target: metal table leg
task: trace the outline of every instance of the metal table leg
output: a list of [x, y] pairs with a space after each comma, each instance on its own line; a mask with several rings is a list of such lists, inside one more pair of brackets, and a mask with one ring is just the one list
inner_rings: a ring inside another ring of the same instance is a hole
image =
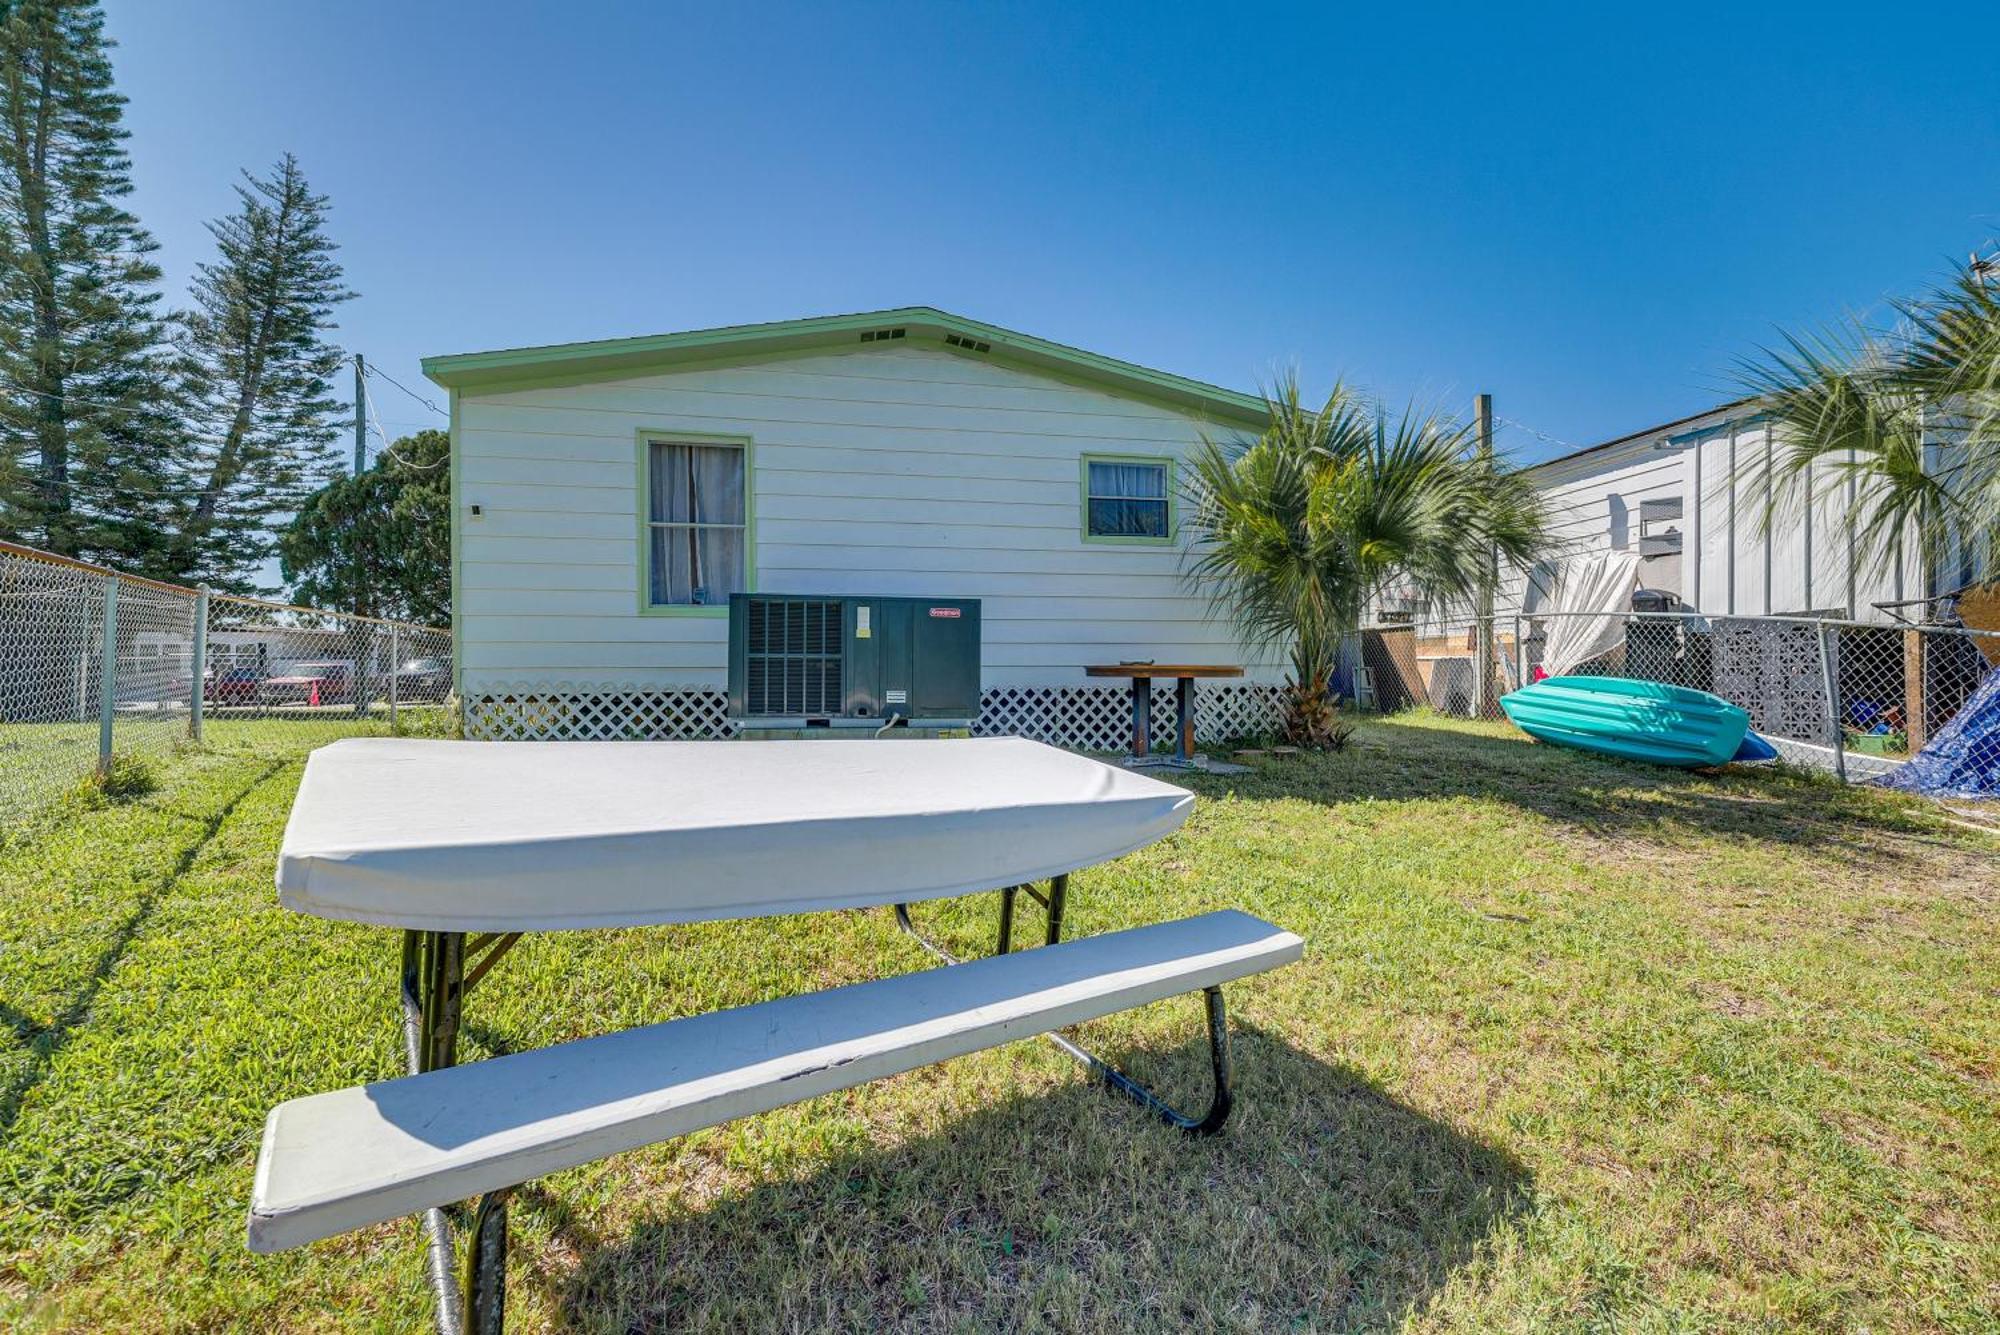
[[[1223, 1128], [1233, 1109], [1233, 1075], [1224, 1002], [1219, 985], [1203, 988], [1214, 1086], [1210, 1105], [1199, 1118], [1180, 1112], [1152, 1090], [1055, 1031], [1041, 1036], [1089, 1069], [1110, 1089], [1126, 1096], [1170, 1125], [1194, 1136], [1214, 1135]], [[1052, 878], [1046, 898], [1030, 886], [1008, 888], [1002, 892], [1001, 925], [997, 954], [1009, 953], [1016, 890], [1024, 889], [1047, 909], [1046, 945], [1056, 945], [1060, 940], [1069, 879], [1066, 874]], [[917, 930], [905, 903], [893, 905], [897, 926], [942, 963], [953, 965], [963, 962]]]
[[[480, 935], [469, 946], [475, 965], [467, 972], [468, 943], [463, 933], [407, 930], [404, 934], [401, 991], [406, 1063], [412, 1075], [454, 1066], [465, 995], [519, 940], [520, 933]], [[453, 1225], [447, 1210], [436, 1206], [424, 1212], [427, 1277], [436, 1299], [436, 1322], [441, 1335], [497, 1335], [504, 1326], [504, 1308], [507, 1190], [489, 1193], [477, 1203], [463, 1286], [457, 1273]]]
[[[1001, 904], [996, 954], [1005, 954], [1010, 952], [1016, 897], [1020, 887], [1016, 886], [1008, 886], [1002, 892]], [[905, 910], [901, 919], [907, 924], [908, 916]]]
[[[414, 1075], [455, 1063], [457, 1003], [462, 997], [463, 934], [407, 930], [404, 935], [401, 1001], [408, 1071]], [[464, 1335], [463, 1298], [457, 1283], [452, 1224], [443, 1207], [432, 1207], [424, 1212], [427, 1277], [436, 1300], [436, 1322], [440, 1335]], [[449, 1020], [445, 1014], [447, 999], [451, 1003]]]
[[468, 1254], [465, 1294], [468, 1335], [500, 1335], [504, 1329], [506, 1262], [508, 1238], [507, 1198], [511, 1190], [501, 1189], [482, 1196], [475, 1211]]

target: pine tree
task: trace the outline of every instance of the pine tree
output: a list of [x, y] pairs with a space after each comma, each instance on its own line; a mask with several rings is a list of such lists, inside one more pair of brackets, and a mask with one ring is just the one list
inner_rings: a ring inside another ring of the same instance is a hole
[[142, 571], [163, 570], [173, 511], [184, 494], [174, 407], [167, 388], [152, 239], [120, 202], [131, 190], [120, 95], [115, 92], [101, 12], [91, 0], [0, 0], [0, 534]]
[[344, 355], [326, 339], [334, 306], [350, 297], [324, 228], [328, 200], [312, 192], [295, 159], [288, 153], [264, 179], [245, 173], [236, 213], [208, 225], [219, 249], [216, 261], [200, 266], [192, 286], [194, 309], [181, 315], [176, 340], [198, 463], [199, 490], [177, 541], [181, 575], [226, 588], [247, 589], [260, 565], [274, 553], [276, 528], [337, 471], [335, 413], [342, 407], [330, 394], [329, 381]]

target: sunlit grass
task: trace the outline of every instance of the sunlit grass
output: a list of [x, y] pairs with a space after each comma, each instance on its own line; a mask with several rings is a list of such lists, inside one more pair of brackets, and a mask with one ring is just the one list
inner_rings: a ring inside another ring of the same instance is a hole
[[[1527, 746], [1507, 730], [1414, 719], [1365, 725], [1347, 753], [1194, 782], [1204, 799], [1181, 834], [1073, 881], [1070, 922], [1078, 935], [1237, 905], [1304, 934], [1304, 963], [1230, 988], [1242, 1104], [1221, 1141], [1189, 1144], [1086, 1085], [1079, 1070], [1039, 1043], [983, 1054], [542, 1180], [518, 1201], [510, 1315], [516, 1330], [1339, 1328], [1993, 1328], [2000, 1282], [2000, 1090], [1994, 845], [1911, 802], [1786, 775], [1686, 776]], [[159, 768], [154, 792], [70, 817], [0, 852], [0, 1272], [0, 1326], [57, 1329], [419, 1330], [427, 1320], [416, 1227], [407, 1220], [275, 1258], [243, 1250], [243, 1216], [263, 1113], [282, 1098], [396, 1073], [395, 933], [281, 913], [270, 880], [302, 749], [272, 734], [228, 740]], [[927, 961], [878, 912], [531, 938], [474, 995], [467, 1051], [473, 1057], [922, 966]], [[1086, 1027], [1090, 1042], [1193, 1102], [1206, 1062], [1197, 1003], [1168, 1002]], [[986, 948], [995, 904], [987, 896], [922, 911], [963, 952]]]

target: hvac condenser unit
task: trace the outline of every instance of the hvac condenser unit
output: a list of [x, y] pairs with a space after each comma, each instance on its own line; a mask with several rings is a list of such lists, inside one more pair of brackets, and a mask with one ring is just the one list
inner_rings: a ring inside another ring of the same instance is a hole
[[801, 727], [880, 727], [894, 720], [912, 724], [970, 726], [980, 712], [980, 604], [977, 599], [802, 596], [758, 593], [732, 595], [730, 602], [729, 713], [732, 718]]

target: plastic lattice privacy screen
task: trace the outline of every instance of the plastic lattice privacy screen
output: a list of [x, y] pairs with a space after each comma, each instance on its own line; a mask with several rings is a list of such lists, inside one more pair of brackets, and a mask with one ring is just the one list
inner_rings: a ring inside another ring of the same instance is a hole
[[[728, 738], [736, 734], [723, 691], [711, 689], [650, 690], [606, 688], [524, 689], [473, 694], [466, 701], [466, 736], [486, 740], [643, 740]], [[1130, 696], [1122, 686], [1073, 686], [989, 688], [982, 693], [981, 712], [973, 731], [978, 735], [1027, 737], [1065, 747], [1116, 752], [1130, 746]], [[1277, 720], [1278, 688], [1256, 683], [1200, 683], [1195, 694], [1197, 738], [1208, 743], [1268, 731]], [[1175, 703], [1172, 690], [1153, 694], [1151, 723], [1156, 738], [1173, 736]]]

